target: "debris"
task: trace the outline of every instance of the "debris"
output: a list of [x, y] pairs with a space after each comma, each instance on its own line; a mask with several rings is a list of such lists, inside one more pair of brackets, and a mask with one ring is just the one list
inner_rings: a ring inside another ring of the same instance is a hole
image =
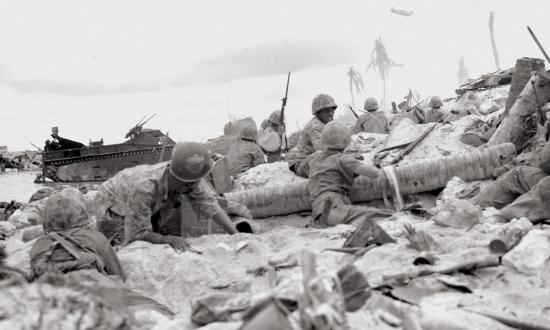
[[456, 199], [442, 205], [442, 210], [431, 219], [438, 224], [444, 226], [456, 228], [468, 229], [480, 221], [483, 215], [480, 207], [475, 205], [470, 202], [465, 200]]
[[542, 269], [550, 255], [550, 243], [547, 235], [544, 230], [534, 229], [525, 235], [519, 244], [502, 257], [502, 264], [515, 269], [519, 272], [528, 275], [532, 275], [542, 270]]
[[407, 223], [403, 225], [405, 232], [405, 237], [409, 242], [408, 247], [412, 248], [420, 252], [426, 252], [435, 250], [437, 248], [437, 244], [433, 238], [433, 237], [428, 234], [424, 231], [420, 229], [417, 229], [410, 224]]
[[399, 281], [408, 280], [413, 278], [435, 274], [449, 274], [458, 271], [465, 271], [488, 267], [500, 266], [500, 261], [498, 257], [492, 256], [483, 256], [475, 259], [461, 262], [450, 265], [440, 266], [422, 266], [415, 270], [394, 274], [387, 274], [382, 276], [383, 282], [378, 284], [379, 287], [390, 281]]
[[413, 264], [416, 265], [434, 265], [435, 263], [435, 256], [431, 253], [427, 251], [426, 251], [419, 253], [419, 255], [413, 260]]
[[499, 233], [496, 238], [492, 239], [489, 244], [489, 248], [490, 252], [499, 254], [503, 254], [507, 252], [516, 246], [521, 240], [526, 233], [526, 231], [516, 227], [507, 228]]
[[387, 243], [394, 243], [395, 239], [390, 236], [377, 224], [365, 218], [363, 222], [354, 231], [351, 236], [347, 238], [347, 239], [343, 245], [344, 248], [362, 248], [366, 247], [370, 245], [381, 245]]
[[4, 239], [5, 238], [13, 235], [16, 231], [16, 226], [10, 222], [6, 221], [0, 221], [0, 239]]
[[512, 315], [508, 315], [501, 312], [490, 310], [486, 308], [480, 309], [464, 308], [464, 310], [481, 315], [488, 317], [511, 327], [518, 329], [541, 330], [550, 330], [550, 327], [544, 324], [540, 324], [535, 322], [530, 321], [522, 320]]
[[437, 123], [434, 123], [427, 129], [416, 139], [408, 145], [393, 159], [392, 160], [390, 164], [395, 164], [402, 160], [405, 155], [406, 155], [412, 150], [437, 126]]

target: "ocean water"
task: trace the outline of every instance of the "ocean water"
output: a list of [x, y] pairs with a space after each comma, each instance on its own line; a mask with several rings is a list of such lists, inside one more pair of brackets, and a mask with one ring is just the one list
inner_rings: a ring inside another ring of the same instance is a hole
[[6, 172], [0, 174], [0, 201], [8, 201], [15, 200], [21, 202], [27, 202], [34, 192], [41, 188], [45, 187], [44, 185], [36, 184], [33, 182], [36, 176], [39, 172], [32, 171], [20, 172], [10, 170], [6, 170]]

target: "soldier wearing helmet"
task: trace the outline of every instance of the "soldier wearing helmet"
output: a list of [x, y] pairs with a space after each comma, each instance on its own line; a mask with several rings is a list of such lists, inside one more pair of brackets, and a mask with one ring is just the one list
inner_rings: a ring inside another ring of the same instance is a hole
[[167, 222], [173, 218], [164, 216], [180, 206], [182, 195], [188, 199], [196, 213], [202, 218], [207, 219], [211, 218], [229, 233], [237, 232], [229, 217], [220, 207], [213, 193], [204, 179], [213, 167], [213, 162], [207, 150], [202, 144], [194, 142], [181, 142], [174, 146], [171, 161], [164, 162], [152, 165], [140, 165], [122, 170], [101, 185], [94, 200], [97, 228], [116, 244], [125, 244], [137, 240], [142, 240], [157, 244], [168, 244], [179, 250], [184, 250], [188, 245], [177, 229], [172, 235], [162, 235], [163, 228], [171, 228], [175, 225]]
[[76, 188], [67, 188], [47, 198], [44, 208], [44, 215], [43, 228], [45, 233], [36, 240], [30, 252], [31, 276], [33, 280], [49, 272], [67, 273], [73, 271], [84, 269], [94, 269], [106, 275], [117, 275], [124, 279], [126, 279], [118, 258], [109, 241], [106, 237], [95, 229], [89, 228], [91, 223], [84, 198]]
[[238, 138], [238, 141], [231, 146], [227, 155], [228, 166], [232, 176], [236, 176], [257, 165], [265, 163], [265, 157], [260, 147], [256, 143], [258, 137], [258, 133], [255, 126], [245, 126], [241, 131]]
[[307, 162], [304, 162], [307, 156], [317, 151], [322, 150], [321, 137], [321, 133], [326, 124], [332, 121], [334, 117], [334, 113], [337, 107], [337, 105], [332, 97], [326, 94], [319, 94], [313, 99], [312, 106], [312, 113], [314, 116], [306, 125], [303, 130], [303, 132], [299, 139], [297, 147], [292, 150], [287, 157], [287, 161], [290, 169], [300, 176], [307, 177]]
[[338, 122], [330, 122], [322, 129], [321, 140], [324, 147], [322, 152], [316, 153], [307, 158], [307, 173], [309, 177], [308, 188], [312, 202], [312, 215], [314, 222], [320, 220], [325, 213], [327, 221], [326, 225], [335, 225], [343, 223], [354, 223], [369, 217], [386, 217], [391, 215], [391, 211], [351, 205], [349, 194], [353, 181], [359, 175], [375, 178], [384, 173], [372, 165], [364, 162], [351, 155], [342, 152], [349, 145], [351, 138], [350, 133], [344, 125]]
[[365, 113], [364, 113], [358, 117], [355, 125], [353, 131], [353, 135], [361, 132], [374, 133], [385, 134], [389, 133], [389, 124], [387, 119], [383, 112], [378, 111], [378, 103], [375, 98], [370, 98], [366, 99], [364, 106]]
[[284, 136], [286, 129], [284, 123], [281, 123], [281, 110], [275, 110], [270, 115], [262, 124], [262, 129], [260, 132], [260, 136], [258, 140], [258, 144], [262, 149], [262, 150], [267, 157], [267, 162], [270, 163], [281, 160], [280, 154], [282, 148], [286, 147], [286, 142]]
[[443, 103], [440, 97], [436, 96], [435, 96], [431, 98], [429, 103], [430, 109], [425, 115], [424, 119], [424, 123], [441, 122], [444, 116], [444, 114], [441, 109]]

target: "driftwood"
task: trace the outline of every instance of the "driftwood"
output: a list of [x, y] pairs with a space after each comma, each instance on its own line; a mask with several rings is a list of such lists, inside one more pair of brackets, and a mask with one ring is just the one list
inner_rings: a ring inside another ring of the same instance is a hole
[[463, 310], [473, 313], [488, 317], [499, 322], [514, 328], [520, 329], [531, 330], [550, 330], [550, 327], [546, 325], [529, 321], [522, 320], [510, 315], [506, 315], [500, 312], [494, 311], [489, 310], [485, 308], [481, 310], [474, 309], [470, 308], [464, 308]]
[[[491, 178], [495, 169], [511, 161], [516, 153], [513, 144], [502, 144], [472, 151], [457, 155], [423, 161], [411, 164], [398, 166], [394, 170], [402, 194], [410, 194], [428, 191], [444, 187], [451, 178], [456, 176], [465, 181], [473, 181]], [[290, 214], [311, 210], [311, 203], [306, 181], [266, 188], [258, 188], [228, 193], [224, 194], [227, 199], [247, 206], [255, 218], [263, 218], [271, 216]], [[383, 177], [375, 178], [360, 177], [355, 180], [350, 193], [351, 202], [362, 202], [382, 199], [384, 187], [387, 182]]]
[[449, 274], [458, 271], [472, 270], [482, 268], [500, 266], [500, 259], [496, 256], [484, 256], [484, 257], [457, 263], [449, 266], [433, 266], [429, 265], [416, 267], [418, 268], [414, 270], [393, 274], [382, 275], [383, 283], [381, 286], [393, 281], [400, 281], [409, 280], [413, 278], [435, 274]]

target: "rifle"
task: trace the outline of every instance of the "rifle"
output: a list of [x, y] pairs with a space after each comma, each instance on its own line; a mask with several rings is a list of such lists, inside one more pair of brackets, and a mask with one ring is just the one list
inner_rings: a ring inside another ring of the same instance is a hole
[[347, 105], [348, 109], [352, 112], [356, 119], [359, 117], [358, 115], [355, 111], [351, 105]]
[[550, 58], [544, 49], [535, 35], [529, 26], [527, 26], [527, 28], [530, 34], [541, 51], [545, 57], [548, 63], [550, 63]]
[[[284, 111], [286, 106], [288, 94], [289, 87], [290, 73], [292, 72], [288, 71], [287, 81], [285, 95], [283, 99], [282, 100], [282, 105], [280, 115], [280, 125], [285, 125], [284, 118]], [[281, 151], [285, 152], [288, 150], [288, 146], [286, 133], [286, 129], [285, 128], [284, 139], [284, 151], [282, 148]]]

